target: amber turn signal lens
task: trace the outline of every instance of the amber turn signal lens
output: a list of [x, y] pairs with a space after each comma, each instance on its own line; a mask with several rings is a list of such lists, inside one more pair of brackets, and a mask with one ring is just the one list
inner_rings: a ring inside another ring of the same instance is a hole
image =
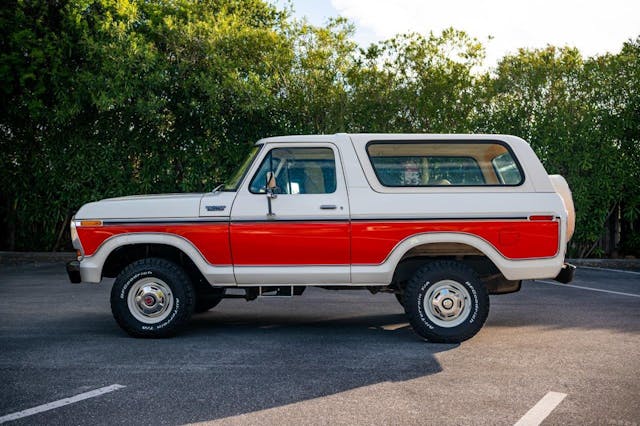
[[85, 221], [80, 221], [80, 226], [102, 226], [102, 221], [94, 220], [95, 221], [87, 220]]

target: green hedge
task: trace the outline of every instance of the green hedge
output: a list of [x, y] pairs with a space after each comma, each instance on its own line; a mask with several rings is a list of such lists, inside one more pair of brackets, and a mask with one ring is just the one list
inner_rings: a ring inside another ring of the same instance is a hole
[[255, 139], [280, 134], [351, 132], [478, 132], [515, 134], [529, 140], [549, 172], [565, 175], [575, 195], [578, 223], [572, 247], [573, 255], [584, 255], [601, 235], [608, 215], [621, 206], [625, 245], [633, 245], [640, 204], [640, 38], [623, 44], [619, 53], [584, 59], [576, 49], [548, 47], [540, 50], [522, 50], [501, 60], [496, 70], [483, 70], [484, 46], [463, 32], [450, 29], [436, 35], [407, 34], [361, 49], [352, 41], [353, 26], [341, 18], [315, 28], [260, 0], [195, 1], [75, 0], [71, 1], [7, 1], [0, 12], [0, 82], [3, 98], [0, 122], [0, 250], [58, 250], [69, 246], [68, 219], [83, 203], [105, 197], [138, 193], [208, 191], [232, 173]]

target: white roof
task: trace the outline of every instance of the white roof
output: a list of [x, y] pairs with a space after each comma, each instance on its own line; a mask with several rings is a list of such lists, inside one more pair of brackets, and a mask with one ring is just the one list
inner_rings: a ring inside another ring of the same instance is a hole
[[279, 136], [263, 138], [256, 142], [256, 145], [261, 145], [266, 143], [270, 143], [301, 142], [335, 142], [337, 138], [335, 137], [340, 134], [333, 135], [297, 135]]
[[298, 143], [311, 142], [336, 142], [340, 140], [344, 140], [344, 136], [350, 137], [354, 142], [365, 140], [425, 140], [484, 140], [488, 139], [511, 140], [519, 138], [510, 135], [492, 134], [442, 134], [420, 133], [359, 133], [355, 134], [339, 133], [328, 135], [295, 135], [279, 136], [264, 138], [256, 142], [256, 145], [261, 145], [267, 143], [289, 143], [294, 142]]

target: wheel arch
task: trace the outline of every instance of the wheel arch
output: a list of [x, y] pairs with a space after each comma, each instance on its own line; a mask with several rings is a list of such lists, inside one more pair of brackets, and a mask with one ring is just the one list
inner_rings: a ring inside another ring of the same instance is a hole
[[502, 263], [506, 260], [489, 242], [472, 234], [445, 232], [443, 233], [431, 233], [417, 234], [405, 239], [397, 245], [389, 256], [388, 261], [393, 261], [393, 274], [390, 281], [396, 283], [406, 279], [414, 273], [421, 265], [430, 260], [441, 259], [461, 260], [470, 265], [481, 277], [497, 273], [504, 275]]
[[132, 262], [143, 258], [152, 257], [162, 258], [178, 264], [185, 268], [190, 277], [194, 280], [204, 279], [204, 271], [206, 270], [207, 262], [198, 250], [190, 241], [178, 236], [159, 233], [138, 233], [116, 236], [105, 241], [93, 255], [86, 259], [102, 267], [99, 270], [99, 277], [115, 277], [121, 269]]

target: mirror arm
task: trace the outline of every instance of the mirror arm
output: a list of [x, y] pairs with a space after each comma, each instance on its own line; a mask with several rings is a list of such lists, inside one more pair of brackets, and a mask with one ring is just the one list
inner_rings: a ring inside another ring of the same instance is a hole
[[271, 217], [275, 216], [275, 213], [273, 213], [272, 208], [272, 199], [273, 199], [277, 198], [277, 194], [273, 193], [273, 189], [267, 188], [266, 197], [267, 195], [268, 207], [268, 211], [267, 216]]
[[277, 199], [277, 194], [273, 191], [276, 187], [275, 177], [273, 172], [268, 172], [266, 176], [266, 183], [265, 187], [268, 204], [268, 211], [267, 216], [270, 217], [276, 216], [275, 215], [272, 210], [272, 199]]

